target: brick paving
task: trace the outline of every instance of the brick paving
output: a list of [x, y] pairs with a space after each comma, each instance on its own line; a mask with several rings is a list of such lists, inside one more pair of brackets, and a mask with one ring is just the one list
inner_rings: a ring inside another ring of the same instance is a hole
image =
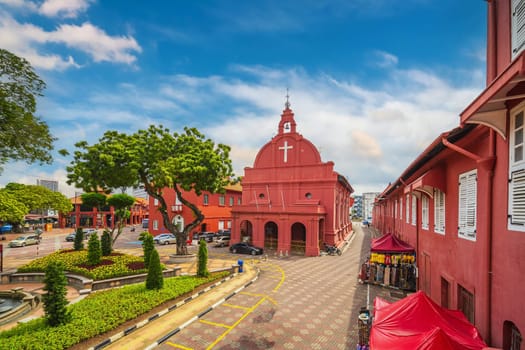
[[[312, 258], [294, 257], [277, 259], [273, 258], [257, 264], [261, 272], [258, 280], [243, 291], [202, 318], [193, 323], [161, 345], [161, 349], [183, 348], [188, 349], [318, 349], [355, 349], [358, 339], [357, 317], [361, 308], [367, 305], [367, 285], [359, 284], [357, 279], [360, 262], [364, 261], [369, 252], [371, 236], [375, 234], [373, 229], [357, 227], [354, 238], [342, 256], [324, 256]], [[390, 295], [391, 290], [376, 286], [370, 286], [370, 305], [376, 296], [392, 301], [398, 300]]]

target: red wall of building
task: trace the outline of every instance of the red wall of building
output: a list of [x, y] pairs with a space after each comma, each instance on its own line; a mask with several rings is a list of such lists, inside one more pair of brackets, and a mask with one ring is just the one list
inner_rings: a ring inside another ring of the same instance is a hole
[[[231, 211], [234, 205], [238, 205], [241, 199], [241, 193], [240, 186], [228, 186], [224, 194], [211, 194], [208, 192], [203, 192], [199, 197], [193, 192], [183, 191], [183, 196], [192, 203], [196, 204], [205, 217], [204, 221], [191, 233], [196, 233], [201, 231], [218, 232], [221, 221], [223, 224], [223, 229], [227, 229], [231, 223]], [[163, 190], [163, 196], [168, 204], [168, 210], [171, 220], [178, 216], [182, 217], [184, 226], [190, 223], [194, 218], [193, 212], [188, 208], [180, 204], [176, 199], [176, 192], [172, 189], [167, 188]], [[150, 197], [150, 202], [149, 225], [148, 229], [151, 234], [156, 235], [169, 232], [164, 226], [162, 217], [154, 198]], [[220, 197], [224, 196], [224, 205], [220, 204]], [[205, 196], [209, 197], [206, 205], [205, 203]]]

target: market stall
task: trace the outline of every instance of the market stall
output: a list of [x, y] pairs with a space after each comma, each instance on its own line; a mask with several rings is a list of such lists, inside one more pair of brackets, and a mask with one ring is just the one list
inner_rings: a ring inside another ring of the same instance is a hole
[[388, 287], [406, 290], [415, 291], [416, 287], [416, 268], [415, 249], [407, 243], [401, 240], [394, 235], [390, 233], [372, 241], [371, 248], [371, 252], [368, 260], [362, 264], [359, 278], [361, 282], [379, 284]]
[[390, 303], [380, 298], [376, 298], [374, 302], [374, 313], [370, 336], [370, 348], [376, 350], [418, 349], [435, 350], [458, 350], [463, 349], [480, 350], [487, 347], [475, 326], [470, 323], [461, 311], [445, 309], [433, 302], [424, 292], [420, 291], [394, 303]]

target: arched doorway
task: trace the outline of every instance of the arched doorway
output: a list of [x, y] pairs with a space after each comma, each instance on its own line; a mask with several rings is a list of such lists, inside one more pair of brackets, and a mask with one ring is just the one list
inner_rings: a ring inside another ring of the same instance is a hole
[[264, 230], [265, 234], [264, 239], [264, 248], [267, 249], [273, 250], [277, 249], [278, 241], [278, 227], [276, 223], [271, 221], [265, 224]]
[[305, 254], [306, 240], [306, 227], [301, 223], [297, 222], [292, 225], [291, 230], [291, 254], [303, 255]]
[[245, 242], [252, 243], [253, 241], [253, 226], [251, 222], [247, 220], [243, 220], [240, 225], [240, 240], [241, 242]]

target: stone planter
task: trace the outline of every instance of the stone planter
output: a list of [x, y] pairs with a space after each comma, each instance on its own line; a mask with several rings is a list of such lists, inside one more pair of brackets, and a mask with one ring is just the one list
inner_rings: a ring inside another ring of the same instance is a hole
[[193, 262], [196, 260], [197, 256], [196, 254], [180, 255], [174, 254], [170, 254], [169, 256], [168, 263], [171, 264], [176, 264]]

